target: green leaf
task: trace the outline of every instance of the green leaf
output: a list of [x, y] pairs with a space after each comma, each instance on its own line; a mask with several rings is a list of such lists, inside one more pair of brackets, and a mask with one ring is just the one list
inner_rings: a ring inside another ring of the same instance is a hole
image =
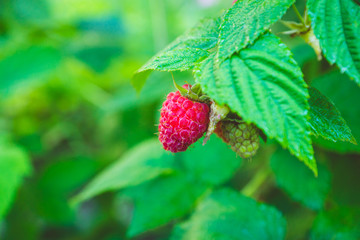
[[5, 139], [0, 139], [0, 187], [1, 191], [0, 198], [0, 219], [2, 219], [9, 209], [12, 202], [16, 194], [17, 190], [21, 184], [24, 177], [29, 175], [31, 173], [31, 169], [30, 160], [24, 150], [7, 142]]
[[309, 0], [307, 3], [308, 13], [310, 17], [315, 34], [319, 41], [324, 54], [330, 63], [336, 63], [342, 71], [347, 73], [351, 77], [360, 85], [360, 7], [351, 0]]
[[122, 54], [122, 50], [120, 47], [116, 46], [106, 46], [103, 42], [103, 45], [97, 46], [86, 46], [75, 50], [73, 53], [74, 56], [85, 63], [94, 70], [98, 72], [104, 72], [109, 66], [112, 60]]
[[[355, 139], [360, 140], [360, 127], [359, 123], [360, 109], [360, 104], [356, 104], [359, 102], [360, 90], [357, 86], [355, 82], [349, 80], [348, 76], [346, 74], [342, 74], [338, 71], [334, 71], [324, 75], [312, 81], [312, 85], [321, 91], [325, 95], [330, 98], [338, 109], [350, 128]], [[360, 152], [360, 145], [355, 145], [351, 143], [345, 142], [336, 142], [330, 141], [320, 138], [313, 138], [314, 142], [324, 148], [334, 151], [342, 153]]]
[[311, 171], [302, 164], [294, 157], [287, 152], [279, 148], [271, 157], [271, 167], [275, 174], [275, 178], [278, 186], [285, 190], [292, 198], [302, 203], [309, 208], [317, 210], [323, 208], [324, 202], [330, 189], [330, 172], [322, 165], [318, 166], [319, 176], [315, 178]]
[[137, 71], [132, 79], [132, 83], [136, 90], [140, 91], [149, 75], [153, 70], [164, 71], [174, 71], [178, 70], [182, 71], [190, 69], [194, 66], [195, 63], [202, 59], [207, 57], [209, 54], [208, 50], [215, 47], [218, 39], [218, 31], [220, 23], [220, 19], [206, 19], [202, 21], [188, 32], [178, 38], [162, 51], [156, 55]]
[[69, 224], [75, 221], [76, 217], [76, 210], [72, 208], [67, 200], [69, 195], [89, 181], [95, 174], [99, 164], [93, 159], [82, 156], [66, 159], [62, 157], [58, 160], [54, 159], [44, 168], [36, 183], [36, 192], [37, 200], [35, 206], [41, 216], [51, 223], [58, 224]]
[[207, 94], [219, 104], [226, 104], [241, 117], [248, 122], [252, 122], [262, 129], [266, 135], [277, 140], [282, 146], [287, 148], [308, 166], [317, 175], [316, 162], [313, 156], [313, 152], [310, 135], [310, 128], [307, 122], [307, 117], [309, 106], [307, 100], [308, 96], [307, 86], [303, 79], [301, 70], [292, 57], [291, 53], [281, 41], [271, 33], [267, 33], [262, 36], [251, 46], [240, 51], [238, 55], [234, 55], [222, 63], [218, 69], [214, 69], [214, 58], [210, 57], [201, 63], [195, 73], [196, 81], [201, 84], [203, 91]]
[[41, 46], [34, 46], [29, 48], [16, 51], [14, 54], [7, 56], [0, 60], [0, 91], [7, 91], [14, 86], [23, 81], [37, 79], [41, 78], [48, 74], [56, 68], [59, 64], [61, 59], [61, 55], [59, 51], [53, 48]]
[[106, 191], [117, 190], [130, 186], [134, 186], [159, 176], [160, 175], [172, 172], [173, 162], [173, 156], [165, 152], [157, 139], [153, 139], [144, 142], [131, 149], [122, 157], [116, 162], [101, 173], [86, 186], [85, 189], [72, 199], [73, 204], [77, 204], [83, 201], [93, 197]]
[[284, 239], [285, 235], [286, 224], [285, 220], [275, 208], [259, 203], [252, 199], [244, 196], [234, 191], [225, 189], [213, 193], [199, 204], [195, 212], [188, 221], [175, 228], [171, 240], [202, 239], [231, 240], [256, 239], [262, 240], [271, 239]]
[[182, 156], [183, 160], [183, 165], [185, 166], [186, 172], [191, 173], [196, 179], [200, 179], [205, 182], [213, 185], [217, 185], [222, 183], [232, 177], [235, 172], [239, 167], [241, 163], [241, 158], [237, 157], [235, 153], [221, 140], [214, 136], [208, 141], [205, 146], [202, 146], [201, 140], [196, 143], [194, 148], [191, 148], [184, 152]]
[[292, 0], [269, 0], [265, 1], [259, 0], [242, 0], [236, 2], [228, 11], [225, 15], [221, 24], [219, 36], [217, 59], [221, 64], [226, 58], [231, 56], [233, 53], [237, 52], [251, 44], [273, 24], [283, 16], [288, 8], [296, 1]]
[[309, 123], [313, 134], [318, 137], [319, 136], [324, 137], [324, 138], [335, 142], [339, 140], [342, 141], [347, 141], [356, 144], [356, 139], [352, 136], [351, 131], [342, 117], [339, 111], [327, 97], [320, 93], [317, 89], [313, 88], [309, 88], [310, 100], [309, 98], [310, 112], [310, 119]]
[[196, 201], [205, 193], [208, 188], [205, 184], [199, 182], [182, 174], [176, 174], [156, 179], [125, 191], [125, 195], [129, 196], [134, 199], [135, 206], [132, 221], [127, 234], [130, 238], [146, 231], [154, 229], [167, 223], [172, 220], [182, 217], [194, 207]]
[[351, 208], [341, 208], [339, 209], [334, 209], [328, 212], [321, 212], [317, 217], [314, 222], [313, 227], [311, 231], [311, 240], [323, 240], [327, 239], [338, 240], [351, 240], [360, 239], [360, 208], [349, 209]]

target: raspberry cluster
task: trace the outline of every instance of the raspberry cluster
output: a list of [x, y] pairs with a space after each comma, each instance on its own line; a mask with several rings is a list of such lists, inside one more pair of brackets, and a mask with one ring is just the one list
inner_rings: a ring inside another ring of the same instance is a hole
[[257, 127], [252, 124], [248, 124], [244, 122], [232, 121], [220, 121], [217, 125], [215, 132], [222, 140], [230, 145], [232, 150], [236, 152], [241, 158], [249, 158], [255, 155], [259, 147], [259, 131]]
[[[159, 134], [159, 139], [165, 149], [174, 153], [184, 151], [192, 144], [202, 137], [208, 126], [209, 122], [209, 108], [207, 104], [193, 101], [181, 95], [179, 91], [169, 93], [165, 101], [162, 106], [159, 127], [158, 126]], [[184, 85], [183, 88], [188, 88], [192, 86]]]

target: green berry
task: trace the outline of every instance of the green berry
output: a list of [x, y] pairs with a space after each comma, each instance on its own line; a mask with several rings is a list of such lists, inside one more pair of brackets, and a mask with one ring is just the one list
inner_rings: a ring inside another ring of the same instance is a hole
[[230, 145], [232, 150], [236, 152], [240, 157], [245, 158], [249, 158], [255, 155], [260, 145], [259, 142], [259, 129], [255, 125], [246, 123], [241, 121], [231, 120], [223, 120], [218, 123], [215, 132], [219, 137], [223, 139], [226, 143]]

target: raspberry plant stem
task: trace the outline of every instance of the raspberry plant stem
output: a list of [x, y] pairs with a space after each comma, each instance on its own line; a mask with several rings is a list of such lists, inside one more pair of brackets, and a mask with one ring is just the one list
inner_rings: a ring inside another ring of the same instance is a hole
[[245, 186], [241, 191], [242, 194], [249, 197], [253, 197], [253, 198], [257, 199], [260, 193], [260, 191], [262, 187], [271, 177], [271, 172], [270, 168], [266, 165], [258, 170], [256, 174]]
[[294, 3], [292, 6], [292, 7], [294, 11], [298, 18], [305, 27], [306, 25], [306, 24], [303, 18], [296, 7]]

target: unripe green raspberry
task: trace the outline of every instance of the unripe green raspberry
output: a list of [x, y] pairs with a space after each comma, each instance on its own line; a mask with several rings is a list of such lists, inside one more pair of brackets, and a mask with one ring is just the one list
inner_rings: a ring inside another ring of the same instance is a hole
[[255, 155], [260, 145], [259, 140], [259, 130], [256, 126], [252, 124], [248, 124], [244, 122], [240, 121], [225, 120], [218, 123], [216, 128], [215, 133], [227, 143], [230, 145], [232, 150], [236, 152], [241, 158], [249, 158]]

